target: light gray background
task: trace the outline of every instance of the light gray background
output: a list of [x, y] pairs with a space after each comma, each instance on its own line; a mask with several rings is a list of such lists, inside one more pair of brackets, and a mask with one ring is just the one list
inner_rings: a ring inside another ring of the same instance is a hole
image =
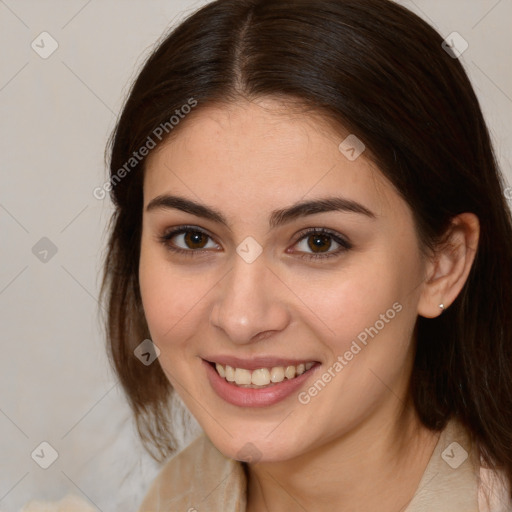
[[[164, 31], [206, 1], [168, 0], [76, 0], [70, 1], [0, 0], [0, 306], [2, 330], [0, 360], [0, 512], [19, 510], [31, 499], [58, 500], [70, 492], [88, 500], [96, 511], [135, 510], [158, 468], [145, 453], [134, 433], [130, 415], [116, 379], [107, 364], [97, 304], [101, 256], [105, 242], [105, 227], [112, 209], [108, 200], [95, 200], [91, 191], [105, 182], [104, 147], [129, 86], [143, 60]], [[470, 44], [462, 59], [479, 96], [494, 139], [497, 155], [511, 184], [512, 40], [512, 0], [410, 0], [401, 2], [433, 24], [444, 37], [457, 30]], [[42, 441], [49, 442], [60, 456], [47, 470], [41, 469], [30, 456]], [[30, 46], [42, 31], [48, 31], [60, 46], [48, 59], [42, 59]], [[44, 236], [57, 247], [57, 253], [43, 262], [34, 255], [31, 248]], [[199, 433], [194, 421], [183, 431], [182, 446]]]

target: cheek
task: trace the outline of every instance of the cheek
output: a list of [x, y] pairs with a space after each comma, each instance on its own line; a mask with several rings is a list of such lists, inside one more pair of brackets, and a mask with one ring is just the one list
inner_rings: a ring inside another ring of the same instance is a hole
[[153, 341], [162, 349], [168, 349], [183, 341], [188, 335], [188, 331], [198, 324], [197, 314], [201, 314], [201, 298], [205, 295], [207, 283], [196, 276], [192, 276], [167, 262], [164, 256], [157, 250], [146, 249], [143, 242], [139, 268], [139, 282], [144, 312]]
[[386, 258], [378, 257], [373, 263], [365, 261], [339, 272], [334, 273], [312, 280], [306, 280], [301, 284], [295, 279], [294, 289], [303, 289], [305, 300], [317, 318], [324, 324], [327, 331], [334, 335], [343, 335], [353, 336], [363, 329], [372, 325], [379, 320], [381, 315], [389, 311], [388, 316], [394, 318], [393, 304], [398, 302], [404, 307], [411, 298], [410, 277], [414, 269], [409, 272], [401, 265], [401, 269], [394, 269]]
[[391, 259], [381, 254], [371, 264], [368, 260], [361, 265], [329, 278], [325, 278], [321, 287], [319, 282], [310, 283], [308, 299], [315, 305], [315, 312], [321, 320], [316, 322], [315, 337], [322, 342], [330, 355], [322, 374], [328, 381], [325, 393], [322, 385], [313, 384], [299, 397], [302, 403], [314, 402], [316, 414], [312, 422], [325, 429], [325, 424], [346, 426], [351, 422], [356, 422], [375, 408], [392, 389], [398, 389], [408, 378], [412, 352], [412, 337], [416, 316], [414, 303], [418, 298], [410, 290], [410, 273], [419, 271], [413, 259], [408, 262]]
[[297, 279], [294, 286], [307, 292], [305, 302], [310, 306], [316, 318], [314, 330], [317, 338], [323, 341], [334, 363], [341, 356], [345, 376], [337, 380], [346, 383], [349, 373], [353, 384], [366, 374], [369, 367], [378, 370], [382, 375], [391, 374], [401, 368], [406, 362], [411, 344], [419, 295], [418, 283], [423, 267], [416, 247], [407, 248], [408, 258], [400, 257], [399, 252], [406, 249], [389, 244], [379, 250], [363, 255], [357, 255], [339, 271], [323, 275], [319, 278], [299, 283]]

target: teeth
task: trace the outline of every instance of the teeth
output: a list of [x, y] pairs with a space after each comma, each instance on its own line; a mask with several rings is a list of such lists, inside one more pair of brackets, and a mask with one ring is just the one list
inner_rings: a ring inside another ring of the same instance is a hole
[[216, 370], [221, 377], [242, 387], [264, 387], [276, 383], [283, 382], [285, 379], [290, 380], [302, 374], [313, 367], [314, 362], [307, 362], [295, 366], [264, 368], [260, 368], [253, 371], [241, 368], [234, 368], [228, 365], [224, 366], [218, 363], [215, 364]]
[[226, 377], [226, 373], [224, 367], [221, 365], [217, 363], [216, 365], [216, 369], [220, 376], [224, 378]]
[[230, 382], [234, 382], [235, 380], [235, 370], [231, 367], [228, 365], [226, 365], [225, 370], [225, 376], [226, 380]]
[[295, 377], [296, 371], [296, 367], [294, 366], [287, 366], [285, 370], [285, 377], [288, 379], [292, 379]]
[[237, 385], [246, 385], [251, 384], [251, 373], [249, 370], [238, 368], [236, 368], [234, 374], [234, 379]]
[[282, 367], [273, 367], [271, 370], [270, 374], [270, 378], [271, 382], [276, 383], [281, 382], [284, 380], [285, 376], [284, 368]]
[[270, 371], [265, 368], [261, 368], [263, 369], [258, 369], [253, 371], [252, 373], [251, 382], [252, 384], [260, 386], [264, 386], [270, 384]]

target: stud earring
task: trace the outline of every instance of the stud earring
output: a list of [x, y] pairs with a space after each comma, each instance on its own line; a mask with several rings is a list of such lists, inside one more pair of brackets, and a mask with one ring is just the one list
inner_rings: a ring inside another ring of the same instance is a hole
[[443, 303], [442, 303], [440, 304], [439, 305], [440, 310], [441, 308], [441, 313], [444, 311], [445, 307]]

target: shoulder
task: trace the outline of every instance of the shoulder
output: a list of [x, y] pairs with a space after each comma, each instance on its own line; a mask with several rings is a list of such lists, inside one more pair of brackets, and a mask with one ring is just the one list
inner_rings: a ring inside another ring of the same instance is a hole
[[479, 473], [478, 498], [479, 508], [479, 512], [512, 512], [512, 507], [511, 490], [504, 473], [500, 471], [496, 471], [481, 466]]
[[246, 485], [245, 474], [241, 463], [226, 457], [216, 449], [207, 436], [203, 433], [187, 447], [165, 463], [152, 484], [140, 507], [138, 512], [160, 512], [206, 510], [231, 510], [239, 512], [245, 512], [245, 497]]
[[472, 512], [512, 512], [512, 504], [506, 480], [503, 474], [484, 467], [479, 447], [471, 433], [465, 426], [456, 419], [451, 419], [440, 433], [438, 441], [416, 491], [405, 512], [425, 512], [434, 510], [438, 512], [453, 512], [457, 511]]

